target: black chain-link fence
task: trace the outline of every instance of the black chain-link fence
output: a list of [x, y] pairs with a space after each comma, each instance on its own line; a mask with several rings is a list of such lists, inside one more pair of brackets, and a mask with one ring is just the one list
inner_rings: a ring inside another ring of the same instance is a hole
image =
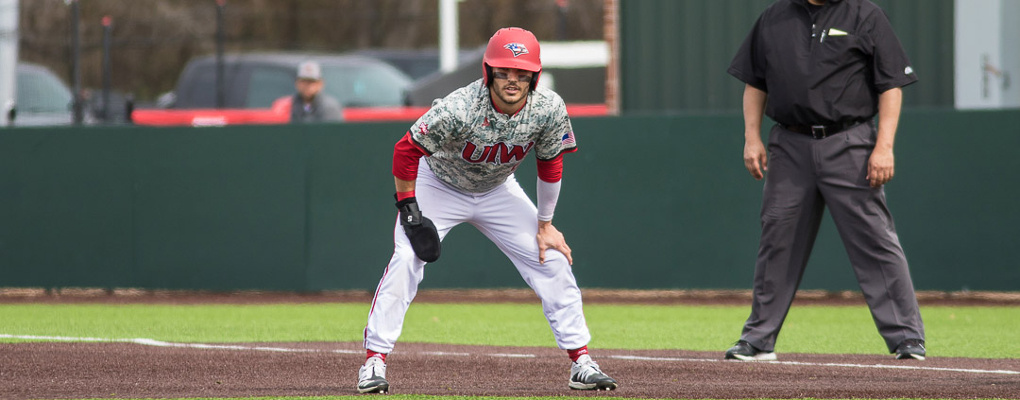
[[[222, 28], [223, 48], [227, 54], [272, 51], [335, 53], [375, 50], [418, 50], [409, 53], [436, 60], [439, 32], [439, 0], [46, 0], [19, 0], [19, 63], [40, 77], [36, 85], [25, 85], [19, 98], [32, 98], [36, 109], [46, 108], [43, 103], [61, 102], [65, 95], [58, 86], [73, 88], [75, 83], [73, 15], [76, 5], [80, 12], [77, 38], [79, 43], [80, 91], [86, 122], [124, 122], [126, 103], [142, 107], [154, 107], [161, 94], [171, 92], [186, 63], [196, 57], [214, 54], [217, 48], [217, 27]], [[501, 26], [519, 26], [533, 31], [541, 41], [603, 40], [603, 0], [463, 0], [458, 2], [460, 49], [478, 49]], [[417, 70], [406, 69], [413, 80], [431, 71], [419, 65]], [[45, 75], [56, 78], [56, 83], [43, 84]], [[221, 5], [222, 25], [217, 24], [217, 10]], [[28, 114], [30, 104], [22, 104], [18, 108]]]

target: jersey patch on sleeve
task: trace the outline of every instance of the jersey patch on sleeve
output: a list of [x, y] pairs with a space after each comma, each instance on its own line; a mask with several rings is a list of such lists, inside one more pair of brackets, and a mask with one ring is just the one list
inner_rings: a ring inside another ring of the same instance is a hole
[[576, 144], [576, 140], [574, 135], [572, 131], [562, 136], [561, 141], [564, 146], [571, 146]]

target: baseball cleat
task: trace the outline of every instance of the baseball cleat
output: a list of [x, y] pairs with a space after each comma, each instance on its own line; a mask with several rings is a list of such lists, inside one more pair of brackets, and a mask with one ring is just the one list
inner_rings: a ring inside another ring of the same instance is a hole
[[775, 361], [777, 358], [775, 352], [767, 352], [757, 349], [748, 342], [740, 339], [733, 347], [728, 350], [725, 354], [725, 359], [734, 359], [744, 361]]
[[357, 388], [360, 393], [387, 393], [389, 386], [388, 382], [385, 377], [386, 365], [384, 361], [377, 357], [370, 357], [363, 366], [359, 369], [359, 380]]
[[601, 371], [597, 363], [593, 361], [589, 355], [585, 354], [580, 356], [577, 361], [572, 363], [570, 379], [568, 385], [571, 389], [582, 390], [594, 390], [598, 391], [603, 390], [609, 391], [617, 388], [618, 384], [615, 380]]
[[925, 360], [926, 352], [924, 345], [924, 340], [918, 339], [906, 339], [895, 349], [896, 359], [908, 359]]

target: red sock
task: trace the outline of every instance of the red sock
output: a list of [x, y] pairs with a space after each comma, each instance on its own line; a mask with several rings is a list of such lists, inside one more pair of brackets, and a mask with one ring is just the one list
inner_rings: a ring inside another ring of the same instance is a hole
[[588, 350], [586, 345], [582, 347], [577, 349], [572, 350], [568, 350], [568, 354], [572, 361], [576, 362], [578, 358], [582, 355], [588, 354]]
[[378, 353], [371, 350], [365, 350], [367, 351], [367, 355], [366, 360], [367, 362], [367, 359], [373, 357], [377, 357], [381, 359], [381, 360], [385, 362], [385, 359], [387, 354], [383, 353]]

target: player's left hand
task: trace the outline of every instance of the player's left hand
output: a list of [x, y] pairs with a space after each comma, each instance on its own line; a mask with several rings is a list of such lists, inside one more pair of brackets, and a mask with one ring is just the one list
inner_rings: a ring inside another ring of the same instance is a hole
[[570, 265], [572, 265], [571, 249], [566, 243], [563, 234], [556, 229], [550, 221], [538, 221], [538, 226], [537, 241], [539, 248], [539, 260], [540, 264], [544, 264], [545, 260], [545, 251], [551, 248], [559, 251], [565, 255]]
[[417, 203], [415, 197], [410, 197], [396, 203], [399, 213], [399, 221], [404, 230], [414, 252], [417, 257], [426, 262], [434, 262], [440, 257], [441, 251], [441, 241], [438, 234], [437, 229], [431, 220], [423, 216]]
[[866, 177], [869, 180], [871, 187], [876, 188], [890, 181], [894, 175], [894, 157], [892, 149], [887, 149], [876, 147], [869, 158], [868, 167], [868, 173]]

